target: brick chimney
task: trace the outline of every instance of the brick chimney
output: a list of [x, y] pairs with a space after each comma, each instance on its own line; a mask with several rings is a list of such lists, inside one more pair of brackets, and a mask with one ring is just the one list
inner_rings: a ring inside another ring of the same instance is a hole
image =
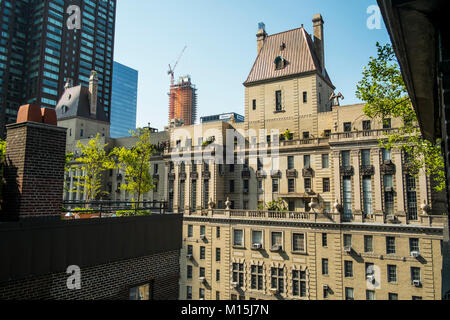
[[259, 55], [260, 52], [268, 35], [265, 30], [265, 24], [262, 22], [258, 24], [258, 32], [256, 36], [257, 36], [257, 54]]
[[317, 56], [323, 73], [325, 72], [325, 63], [324, 42], [324, 27], [323, 29], [324, 22], [322, 17], [321, 14], [315, 14], [312, 21], [313, 22], [314, 34], [314, 43]]
[[96, 116], [97, 108], [98, 86], [98, 76], [97, 72], [93, 70], [90, 77], [89, 82], [89, 92], [90, 108], [90, 112], [91, 116]]
[[6, 184], [3, 190], [3, 210], [0, 214], [0, 221], [13, 221], [26, 217], [60, 216], [62, 208], [66, 143], [66, 128], [57, 127], [55, 110], [43, 109], [33, 105], [27, 105], [20, 108], [17, 119], [17, 123], [6, 126], [7, 132], [5, 162], [5, 180]]

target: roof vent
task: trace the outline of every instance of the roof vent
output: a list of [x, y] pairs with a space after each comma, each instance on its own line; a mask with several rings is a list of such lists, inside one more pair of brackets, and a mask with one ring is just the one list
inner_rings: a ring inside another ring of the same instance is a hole
[[286, 50], [286, 44], [283, 42], [280, 47], [280, 49], [282, 52], [285, 48]]

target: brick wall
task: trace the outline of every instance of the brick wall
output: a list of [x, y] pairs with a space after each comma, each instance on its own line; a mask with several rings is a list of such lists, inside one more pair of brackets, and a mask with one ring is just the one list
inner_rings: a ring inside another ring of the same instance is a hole
[[26, 122], [11, 125], [7, 127], [6, 163], [5, 174], [6, 185], [4, 189], [4, 195], [3, 218], [9, 219], [13, 219], [19, 216], [30, 216], [57, 215], [61, 213], [64, 178], [65, 151], [66, 145], [66, 129], [45, 124]]
[[0, 300], [125, 300], [129, 299], [129, 288], [145, 284], [150, 282], [153, 287], [153, 300], [178, 300], [180, 266], [179, 265], [179, 250], [159, 254], [143, 257], [81, 269], [81, 290], [68, 290], [66, 283], [70, 275], [65, 273], [52, 274], [40, 277], [32, 277], [20, 280], [0, 283]]

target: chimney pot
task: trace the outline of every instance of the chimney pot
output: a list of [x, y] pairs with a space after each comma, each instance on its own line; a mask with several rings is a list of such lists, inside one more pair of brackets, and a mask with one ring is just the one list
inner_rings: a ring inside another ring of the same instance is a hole
[[324, 28], [323, 30], [324, 21], [321, 14], [315, 14], [312, 21], [313, 22], [314, 36], [314, 43], [316, 51], [317, 56], [319, 60], [320, 66], [322, 73], [325, 73], [325, 64], [324, 43]]
[[262, 22], [261, 21], [258, 25], [258, 32], [256, 36], [257, 36], [257, 54], [259, 54], [261, 50], [268, 35], [266, 32], [265, 28], [265, 24]]

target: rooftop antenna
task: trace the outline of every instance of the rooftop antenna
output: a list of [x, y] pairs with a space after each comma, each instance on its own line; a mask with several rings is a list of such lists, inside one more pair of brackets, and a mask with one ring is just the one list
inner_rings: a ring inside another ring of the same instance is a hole
[[170, 64], [169, 63], [169, 68], [168, 75], [172, 76], [171, 77], [171, 86], [173, 86], [175, 81], [174, 80], [174, 73], [176, 68], [184, 53], [187, 48], [187, 45], [186, 45], [179, 56], [173, 68], [172, 68]]

